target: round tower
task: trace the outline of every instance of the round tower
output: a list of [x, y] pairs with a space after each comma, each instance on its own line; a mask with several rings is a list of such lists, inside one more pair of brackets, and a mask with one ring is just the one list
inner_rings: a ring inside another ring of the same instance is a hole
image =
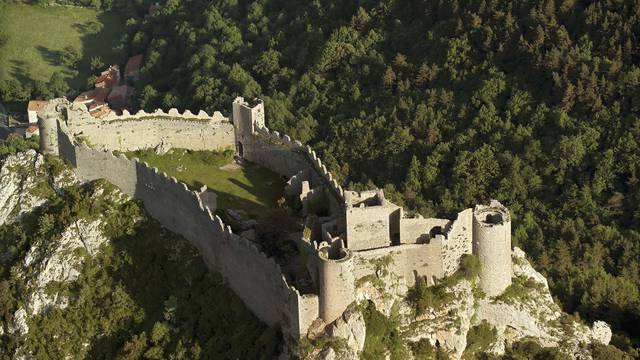
[[59, 151], [58, 144], [57, 113], [46, 110], [38, 114], [38, 126], [40, 135], [40, 152], [44, 154], [51, 154], [58, 155]]
[[489, 206], [481, 205], [476, 206], [473, 213], [473, 254], [479, 258], [480, 264], [480, 286], [487, 296], [495, 296], [501, 294], [511, 283], [512, 271], [511, 248], [511, 224], [509, 210], [496, 200], [492, 200]]
[[327, 324], [332, 322], [338, 318], [355, 299], [354, 261], [351, 252], [346, 248], [335, 250], [327, 246], [318, 250], [319, 262], [319, 315]]

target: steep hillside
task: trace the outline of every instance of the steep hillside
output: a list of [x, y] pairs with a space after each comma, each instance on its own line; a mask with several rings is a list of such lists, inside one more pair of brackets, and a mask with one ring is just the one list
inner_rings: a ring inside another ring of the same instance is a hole
[[279, 332], [260, 323], [222, 282], [220, 277], [208, 271], [195, 248], [182, 238], [169, 232], [147, 216], [139, 204], [129, 199], [113, 186], [103, 181], [80, 184], [67, 166], [57, 158], [44, 158], [33, 150], [6, 155], [12, 146], [0, 143], [0, 154], [5, 153], [0, 163], [0, 348], [0, 359], [150, 359], [239, 358], [274, 359], [282, 350]]
[[360, 2], [260, 0], [256, 1], [168, 1], [158, 15], [128, 22], [128, 52], [146, 54], [139, 88], [139, 105], [149, 111], [160, 106], [224, 111], [235, 94], [264, 97], [268, 126], [312, 145], [343, 184], [356, 189], [369, 182], [383, 188], [394, 201], [427, 215], [450, 215], [460, 209], [495, 198], [510, 207], [514, 220], [514, 242], [531, 256], [536, 267], [549, 278], [550, 292], [560, 300], [564, 310], [590, 320], [604, 319], [615, 327], [614, 343], [627, 350], [638, 346], [640, 314], [640, 184], [638, 180], [640, 132], [638, 97], [640, 51], [637, 46], [640, 3], [636, 0], [591, 2], [561, 1], [366, 1]]

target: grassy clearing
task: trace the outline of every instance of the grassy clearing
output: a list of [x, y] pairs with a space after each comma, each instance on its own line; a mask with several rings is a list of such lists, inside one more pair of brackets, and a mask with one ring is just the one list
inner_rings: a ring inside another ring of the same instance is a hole
[[193, 188], [200, 188], [204, 183], [209, 188], [215, 191], [217, 195], [218, 208], [225, 209], [239, 209], [243, 210], [252, 217], [263, 218], [270, 210], [277, 207], [277, 202], [283, 195], [284, 184], [279, 175], [253, 164], [248, 164], [222, 169], [225, 165], [233, 164], [232, 158], [233, 152], [218, 153], [207, 151], [191, 151], [179, 149], [172, 149], [168, 154], [158, 155], [152, 150], [145, 150], [127, 153], [128, 157], [136, 157], [180, 180]]
[[[124, 62], [123, 52], [115, 49], [123, 35], [125, 19], [123, 15], [112, 12], [103, 12], [91, 9], [56, 6], [44, 7], [20, 4], [5, 4], [0, 6], [0, 31], [6, 40], [6, 44], [0, 49], [0, 81], [13, 78], [23, 83], [33, 80], [48, 81], [54, 72], [61, 72], [72, 88], [85, 89], [87, 78], [91, 75], [90, 61], [93, 56], [101, 56], [105, 64]], [[61, 52], [67, 45], [76, 49], [81, 56], [77, 68], [70, 68], [61, 64], [60, 58]]]

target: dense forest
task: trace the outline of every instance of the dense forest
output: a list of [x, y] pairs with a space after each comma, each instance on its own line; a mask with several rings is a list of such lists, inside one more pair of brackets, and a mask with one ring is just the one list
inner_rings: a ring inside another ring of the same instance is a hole
[[168, 0], [160, 13], [145, 19], [132, 17], [127, 24], [126, 46], [130, 54], [146, 54], [139, 89], [139, 107], [147, 109], [177, 107], [183, 109], [228, 110], [233, 96], [262, 97], [266, 102], [268, 126], [314, 146], [341, 182], [351, 188], [382, 186], [391, 198], [426, 216], [455, 216], [455, 212], [495, 197], [509, 207], [513, 216], [514, 245], [522, 247], [550, 280], [551, 289], [566, 310], [588, 320], [602, 319], [612, 324], [617, 334], [612, 342], [624, 350], [638, 345], [640, 316], [640, 150], [640, 60], [640, 1], [411, 1], [238, 1]]

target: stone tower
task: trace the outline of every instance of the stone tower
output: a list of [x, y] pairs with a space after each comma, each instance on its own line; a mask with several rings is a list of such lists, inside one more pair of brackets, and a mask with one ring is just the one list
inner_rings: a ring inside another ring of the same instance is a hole
[[236, 154], [241, 157], [244, 157], [246, 151], [251, 151], [252, 134], [254, 134], [257, 128], [265, 127], [265, 120], [264, 105], [262, 100], [256, 99], [256, 104], [252, 106], [241, 97], [237, 97], [233, 102], [232, 107], [232, 120], [234, 125], [236, 146]]
[[482, 205], [477, 205], [474, 210], [473, 215], [473, 254], [479, 258], [480, 264], [480, 288], [489, 296], [495, 296], [501, 294], [511, 283], [512, 271], [511, 248], [511, 228], [510, 215], [507, 208], [497, 201], [493, 199], [488, 206]]
[[58, 126], [57, 122], [58, 118], [58, 113], [55, 108], [55, 105], [50, 103], [42, 111], [37, 113], [38, 119], [38, 125], [40, 136], [40, 152], [44, 154], [52, 154], [57, 155], [59, 154], [58, 139]]
[[355, 299], [354, 260], [351, 253], [348, 248], [332, 249], [329, 245], [318, 249], [319, 261], [319, 316], [327, 323], [332, 322], [340, 316]]

